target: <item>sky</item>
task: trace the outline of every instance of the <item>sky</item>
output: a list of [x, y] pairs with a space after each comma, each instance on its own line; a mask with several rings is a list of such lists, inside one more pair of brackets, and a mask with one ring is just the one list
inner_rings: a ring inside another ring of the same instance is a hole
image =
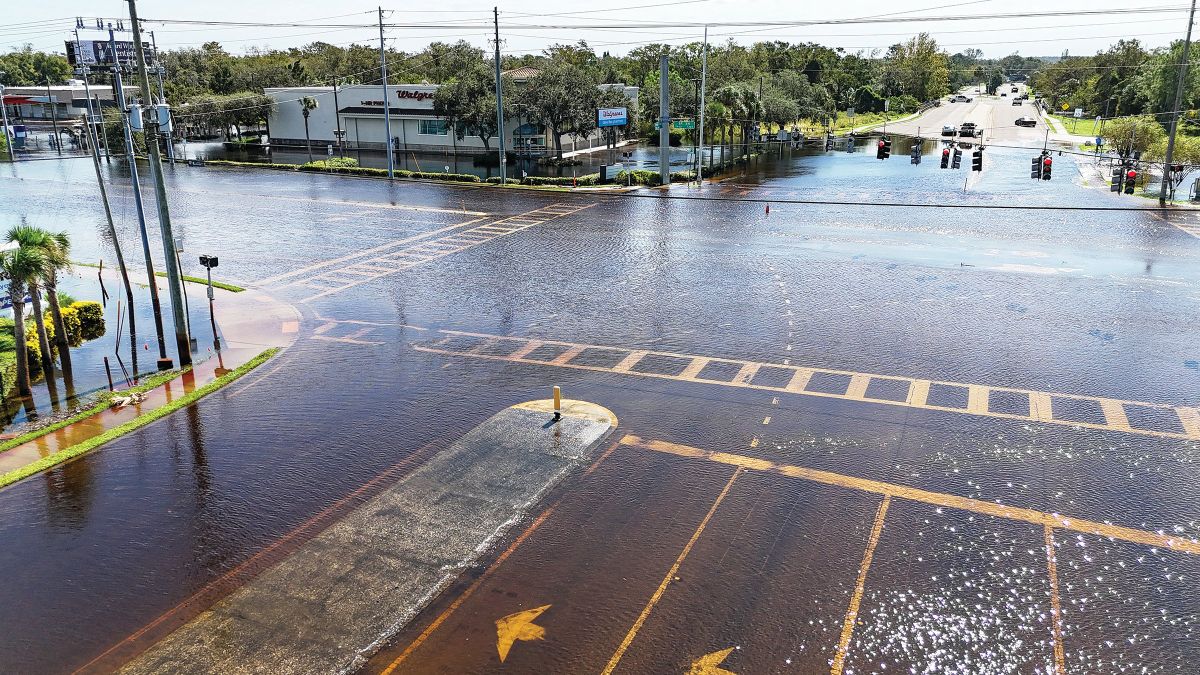
[[[438, 23], [446, 27], [392, 28], [385, 32], [391, 48], [415, 52], [433, 40], [454, 41], [461, 39], [490, 50], [492, 7], [499, 4], [502, 48], [506, 54], [537, 53], [549, 44], [586, 40], [596, 51], [622, 54], [650, 42], [682, 44], [702, 39], [702, 27], [643, 27], [638, 23], [709, 23], [709, 42], [733, 40], [746, 45], [761, 40], [812, 41], [851, 52], [885, 48], [920, 31], [930, 32], [950, 54], [974, 46], [991, 58], [1016, 53], [1027, 56], [1091, 55], [1122, 38], [1137, 38], [1149, 47], [1160, 47], [1184, 36], [1188, 19], [1184, 0], [1144, 0], [1134, 3], [1111, 0], [1059, 0], [1053, 3], [1004, 0], [846, 0], [837, 3], [770, 0], [610, 0], [604, 3], [555, 0], [448, 0], [427, 4], [409, 1], [384, 7], [386, 23]], [[183, 19], [214, 21], [362, 24], [377, 22], [377, 0], [206, 0], [202, 2], [171, 0], [138, 0], [138, 12], [162, 49], [193, 47], [214, 39], [235, 55], [253, 48], [285, 48], [320, 41], [343, 46], [355, 43], [378, 45], [378, 28], [194, 26], [154, 21]], [[29, 44], [37, 49], [62, 53], [81, 12], [87, 26], [94, 26], [96, 17], [129, 19], [125, 0], [5, 0], [0, 17], [0, 53]], [[978, 18], [956, 21], [895, 21], [901, 19], [1056, 11], [1140, 8], [1176, 8], [1174, 12], [1056, 17]], [[730, 22], [777, 21], [823, 21], [866, 17], [888, 18], [889, 22], [832, 26], [721, 26]], [[578, 25], [590, 27], [539, 29], [530, 24]], [[84, 40], [106, 37], [93, 30], [80, 32]]]

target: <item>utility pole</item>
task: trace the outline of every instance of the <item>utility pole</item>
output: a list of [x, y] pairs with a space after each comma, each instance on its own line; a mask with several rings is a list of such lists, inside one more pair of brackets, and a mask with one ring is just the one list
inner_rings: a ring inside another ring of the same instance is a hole
[[660, 101], [659, 120], [660, 124], [659, 137], [659, 149], [660, 181], [663, 186], [670, 184], [669, 148], [670, 130], [669, 107], [669, 87], [668, 58], [665, 54], [660, 56]]
[[1185, 80], [1189, 65], [1190, 45], [1196, 7], [1196, 0], [1192, 0], [1179, 74], [1177, 79], [1174, 103], [1172, 108], [1170, 129], [1164, 162], [1162, 182], [1160, 188], [1159, 205], [1165, 207], [1168, 189], [1173, 189], [1170, 177], [1170, 167], [1172, 163], [1174, 146], [1178, 125], [1179, 113]]
[[390, 130], [390, 108], [388, 92], [388, 81], [382, 7], [378, 7], [378, 11], [380, 42], [380, 54], [384, 110], [385, 145], [387, 154], [387, 167], [389, 180], [394, 180], [394, 162], [391, 131]]
[[[9, 126], [8, 122], [6, 104], [4, 96], [5, 88], [3, 84], [0, 84], [0, 121], [3, 125], [2, 129], [3, 131], [6, 151], [10, 163], [15, 161], [15, 156], [12, 147], [12, 141], [8, 133]], [[7, 74], [0, 71], [0, 75]]]
[[[167, 105], [167, 100], [165, 96], [164, 81], [165, 68], [160, 61], [156, 61], [155, 66], [158, 81], [159, 99], [160, 104]], [[172, 127], [168, 118], [167, 122], [166, 143], [168, 158], [173, 167], [175, 162]], [[150, 31], [152, 45], [152, 49], [157, 59], [158, 54], [154, 32]], [[167, 107], [168, 115], [171, 113]]]
[[54, 132], [54, 143], [60, 156], [62, 153], [61, 141], [57, 125], [56, 105], [56, 99], [52, 96], [50, 80], [48, 76], [46, 79], [47, 103], [51, 112], [52, 123]]
[[[109, 235], [111, 237], [122, 281], [125, 288], [128, 311], [130, 343], [134, 347], [133, 354], [136, 359], [136, 336], [135, 313], [133, 309], [133, 293], [122, 251], [118, 237], [103, 177], [98, 151], [95, 128], [90, 120], [85, 126], [85, 131], [88, 135], [88, 142], [93, 148], [92, 157], [98, 185], [107, 220]], [[84, 65], [85, 75], [88, 68]], [[136, 362], [134, 366], [136, 372]]]
[[336, 76], [333, 80], [333, 92], [335, 107], [335, 127], [334, 134], [337, 140], [338, 146], [339, 156], [345, 158], [343, 139], [346, 132], [341, 128], [338, 98], [338, 80]]
[[494, 7], [494, 49], [495, 71], [495, 83], [497, 103], [498, 143], [500, 182], [501, 187], [506, 186], [506, 157], [504, 140], [505, 134], [503, 108], [503, 98], [500, 53], [499, 48], [500, 44], [498, 30], [498, 7]]
[[[131, 187], [139, 224], [139, 229], [145, 262], [152, 305], [152, 310], [160, 353], [165, 356], [165, 345], [163, 333], [161, 310], [155, 274], [149, 244], [143, 204], [132, 133], [129, 122], [121, 75], [121, 66], [116, 47], [114, 31], [109, 23], [109, 34], [110, 52], [114, 60], [113, 71], [116, 101], [121, 116], [127, 160], [129, 164]], [[133, 344], [135, 355], [137, 344]], [[135, 365], [133, 376], [137, 376]], [[128, 309], [133, 312], [132, 303]]]
[[707, 25], [704, 26], [704, 37], [702, 55], [701, 87], [700, 91], [699, 114], [699, 141], [697, 163], [697, 182], [698, 186], [702, 185], [703, 162], [702, 158], [704, 149], [705, 115], [706, 76], [707, 66]]
[[[164, 258], [171, 301], [177, 351], [181, 368], [190, 365], [192, 361], [182, 294], [182, 280], [178, 264], [159, 147], [160, 108], [152, 107], [153, 113], [147, 116], [144, 122], [151, 180], [154, 184]], [[141, 36], [139, 19], [137, 15], [136, 0], [128, 0], [133, 41], [143, 101], [151, 101], [150, 81]], [[164, 370], [173, 367], [172, 360], [167, 356], [164, 343], [160, 342], [159, 370]]]

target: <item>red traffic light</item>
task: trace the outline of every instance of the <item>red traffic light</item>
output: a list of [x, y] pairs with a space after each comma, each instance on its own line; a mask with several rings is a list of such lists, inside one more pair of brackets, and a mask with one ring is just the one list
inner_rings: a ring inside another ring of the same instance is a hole
[[878, 146], [879, 148], [883, 148], [885, 144], [886, 143], [882, 140], [879, 140], [878, 142]]
[[1137, 176], [1137, 172], [1136, 171], [1131, 169], [1127, 172], [1126, 176], [1128, 180], [1135, 180]]
[[948, 156], [950, 154], [950, 150], [948, 148], [944, 148], [942, 152], [943, 157], [944, 156]]
[[1052, 160], [1050, 157], [1046, 157], [1043, 161], [1043, 165], [1049, 168], [1052, 164]]

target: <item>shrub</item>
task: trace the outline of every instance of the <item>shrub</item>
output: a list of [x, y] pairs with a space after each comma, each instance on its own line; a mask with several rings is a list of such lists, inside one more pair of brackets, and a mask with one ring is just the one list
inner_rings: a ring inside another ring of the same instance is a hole
[[27, 361], [29, 373], [31, 378], [35, 377], [41, 373], [41, 353], [36, 332], [31, 335], [27, 335], [26, 348], [27, 346]]
[[324, 170], [348, 168], [359, 168], [359, 163], [357, 159], [351, 158], [334, 157], [324, 160], [319, 160], [307, 163], [301, 166], [301, 170], [313, 170], [314, 168]]
[[599, 179], [599, 174], [595, 173], [574, 177], [545, 177], [529, 176], [523, 179], [522, 183], [527, 185], [540, 186], [552, 185], [557, 186], [586, 186], [595, 185]]
[[[488, 177], [484, 182], [491, 184], [500, 184], [500, 176], [494, 176], [492, 177]], [[522, 183], [520, 180], [511, 178], [505, 178], [505, 184], [512, 184], [514, 185]]]
[[614, 180], [618, 184], [633, 184], [655, 186], [661, 184], [660, 176], [658, 172], [641, 169], [630, 171], [623, 171], [619, 172]]
[[68, 344], [73, 347], [80, 346], [84, 341], [82, 325], [82, 321], [79, 315], [79, 311], [74, 306], [66, 306], [61, 308], [61, 313], [64, 325], [66, 331]]
[[105, 325], [103, 309], [99, 303], [92, 301], [79, 301], [70, 306], [78, 312], [78, 317], [81, 323], [81, 335], [84, 340], [89, 340], [97, 338], [105, 334]]

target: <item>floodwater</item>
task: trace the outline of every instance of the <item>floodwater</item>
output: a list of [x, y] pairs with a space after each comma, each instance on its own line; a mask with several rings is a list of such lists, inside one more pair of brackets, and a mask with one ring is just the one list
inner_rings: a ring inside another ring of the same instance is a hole
[[[222, 274], [297, 304], [305, 317], [297, 343], [258, 374], [71, 464], [0, 491], [1, 671], [29, 673], [111, 668], [146, 645], [125, 639], [198, 593], [219, 598], [230, 572], [314, 515], [413, 453], [435, 451], [507, 405], [548, 395], [551, 387], [610, 408], [639, 443], [624, 441], [592, 472], [561, 485], [557, 510], [403, 664], [409, 672], [482, 672], [496, 667], [495, 619], [547, 603], [545, 639], [514, 645], [508, 666], [523, 671], [601, 671], [616, 658], [622, 672], [685, 672], [705, 655], [731, 650], [713, 663], [734, 672], [809, 672], [840, 663], [845, 672], [1186, 672], [1196, 669], [1197, 556], [1183, 551], [1198, 538], [1196, 441], [1172, 406], [1193, 406], [1200, 391], [1200, 356], [1192, 340], [1199, 293], [1196, 237], [1151, 213], [1103, 210], [1151, 203], [1086, 187], [1070, 155], [1057, 157], [1053, 182], [1029, 181], [1029, 151], [989, 148], [983, 174], [938, 169], [932, 143], [922, 164], [910, 165], [902, 147], [881, 163], [871, 148], [760, 159], [744, 176], [707, 186], [613, 196], [514, 191], [177, 166], [168, 172], [174, 223], [188, 253], [220, 254]], [[0, 213], [72, 231], [80, 260], [111, 259], [89, 163], [71, 160], [0, 167]], [[436, 257], [363, 282], [343, 268], [405, 250], [411, 237], [533, 212], [530, 226]], [[600, 353], [581, 352], [590, 369], [557, 365], [552, 349], [515, 360], [447, 330], [654, 352], [626, 373]], [[367, 666], [383, 670], [473, 579], [463, 580]], [[875, 374], [931, 382], [927, 406], [880, 404], [866, 399], [906, 401]], [[116, 189], [114, 206], [125, 251], [138, 251], [128, 190]], [[1027, 390], [1052, 394], [1055, 422], [1035, 420]], [[781, 368], [818, 368], [801, 391], [788, 391]], [[1108, 425], [1099, 399], [1125, 401], [1126, 428]], [[991, 388], [987, 416], [971, 412], [967, 384]], [[662, 450], [681, 446], [729, 454], [720, 461]], [[695, 378], [680, 376], [692, 355], [714, 360]], [[535, 215], [552, 203], [579, 208], [558, 218]], [[761, 364], [746, 386], [732, 385], [746, 363]], [[1028, 513], [996, 515], [985, 504], [1020, 506]], [[1075, 530], [1080, 519], [1129, 530]], [[877, 207], [879, 201], [965, 208]], [[846, 396], [850, 382], [868, 383], [865, 396]], [[1066, 205], [1085, 210], [986, 209]], [[108, 168], [116, 185], [127, 184], [116, 161]]]

